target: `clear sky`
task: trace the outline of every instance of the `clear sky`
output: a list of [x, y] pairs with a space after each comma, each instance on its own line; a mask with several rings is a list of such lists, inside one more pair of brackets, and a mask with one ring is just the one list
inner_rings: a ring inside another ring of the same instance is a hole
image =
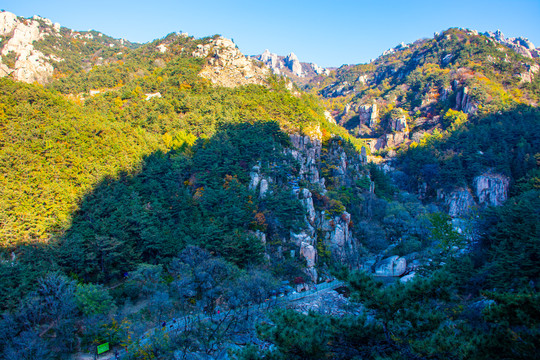
[[183, 31], [197, 37], [219, 34], [234, 40], [245, 55], [261, 54], [266, 49], [284, 56], [293, 51], [301, 61], [314, 62], [322, 66], [334, 66], [367, 62], [381, 54], [385, 50], [402, 42], [409, 43], [419, 38], [432, 37], [433, 33], [452, 27], [460, 27], [486, 31], [502, 30], [507, 37], [520, 36], [529, 38], [536, 46], [540, 47], [540, 0], [430, 0], [334, 0], [330, 1], [314, 0], [192, 0], [188, 1], [180, 0], [107, 0], [1, 0], [0, 8], [28, 18], [36, 14], [75, 30], [97, 30], [111, 36], [137, 42], [147, 42], [176, 31]]

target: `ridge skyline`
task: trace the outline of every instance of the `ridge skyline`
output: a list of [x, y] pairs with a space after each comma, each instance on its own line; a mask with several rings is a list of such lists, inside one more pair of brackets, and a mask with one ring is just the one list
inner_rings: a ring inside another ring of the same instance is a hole
[[288, 4], [281, 0], [272, 3], [273, 7], [267, 4], [247, 4], [243, 1], [235, 1], [222, 4], [215, 1], [206, 2], [205, 9], [196, 4], [160, 0], [149, 5], [141, 1], [130, 2], [120, 1], [113, 4], [100, 1], [89, 4], [73, 4], [58, 0], [44, 3], [33, 0], [21, 3], [9, 0], [2, 9], [26, 18], [38, 15], [76, 31], [96, 30], [110, 36], [140, 43], [150, 42], [164, 37], [171, 32], [185, 32], [197, 38], [219, 34], [234, 41], [245, 55], [261, 55], [265, 49], [282, 56], [294, 52], [302, 62], [314, 63], [323, 67], [337, 67], [347, 64], [366, 63], [401, 43], [412, 43], [418, 39], [431, 38], [436, 33], [452, 27], [465, 28], [482, 32], [500, 30], [508, 37], [525, 37], [536, 45], [540, 42], [540, 28], [535, 21], [540, 15], [540, 3], [533, 0], [509, 1], [469, 1], [455, 0], [449, 8], [419, 0], [409, 2], [405, 5], [393, 0], [380, 4], [372, 4], [366, 1], [341, 1], [339, 6], [329, 7], [322, 1], [309, 2], [304, 1]]

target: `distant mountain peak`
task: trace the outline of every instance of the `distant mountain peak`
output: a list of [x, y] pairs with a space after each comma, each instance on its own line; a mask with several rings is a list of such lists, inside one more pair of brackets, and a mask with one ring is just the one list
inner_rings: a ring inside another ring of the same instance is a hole
[[303, 79], [307, 80], [318, 75], [329, 75], [330, 71], [313, 63], [302, 62], [298, 59], [297, 55], [292, 52], [285, 56], [281, 56], [271, 52], [267, 49], [261, 54], [252, 57], [262, 62], [271, 69], [274, 74], [288, 76], [296, 80]]
[[540, 49], [537, 49], [533, 43], [529, 39], [522, 37], [516, 37], [506, 38], [502, 31], [498, 29], [494, 32], [486, 32], [482, 34], [486, 36], [501, 44], [502, 44], [510, 48], [516, 52], [526, 57], [531, 58], [540, 58]]

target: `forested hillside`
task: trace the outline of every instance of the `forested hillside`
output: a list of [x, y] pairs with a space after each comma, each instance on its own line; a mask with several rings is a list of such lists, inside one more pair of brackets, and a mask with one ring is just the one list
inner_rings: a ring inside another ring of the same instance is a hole
[[[197, 39], [178, 32], [145, 44], [135, 44], [94, 31], [76, 32], [39, 17], [24, 19], [2, 11], [3, 31], [0, 88], [0, 358], [10, 359], [60, 359], [76, 353], [92, 356], [103, 342], [124, 359], [401, 359], [535, 359], [540, 337], [539, 269], [540, 129], [538, 59], [528, 58], [484, 35], [456, 28], [390, 51], [369, 64], [343, 66], [328, 76], [318, 76], [303, 90], [284, 77], [273, 75], [263, 64], [244, 56], [233, 42], [219, 36]], [[323, 287], [338, 278], [344, 282], [338, 293]], [[29, 30], [39, 35], [24, 44], [18, 36]], [[44, 72], [29, 74], [34, 60]]]

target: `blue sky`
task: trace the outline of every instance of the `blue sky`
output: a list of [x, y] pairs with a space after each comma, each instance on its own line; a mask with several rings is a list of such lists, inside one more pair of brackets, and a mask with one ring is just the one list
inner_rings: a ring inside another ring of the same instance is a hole
[[525, 36], [540, 48], [540, 0], [448, 0], [356, 0], [311, 1], [299, 0], [238, 0], [232, 1], [220, 0], [156, 0], [150, 1], [144, 0], [118, 1], [2, 0], [0, 8], [26, 18], [36, 14], [75, 30], [95, 29], [113, 37], [139, 42], [144, 42], [163, 37], [174, 31], [185, 31], [197, 38], [218, 33], [234, 40], [245, 54], [258, 54], [267, 49], [283, 56], [293, 51], [302, 61], [315, 62], [322, 66], [334, 66], [367, 62], [381, 54], [385, 50], [402, 42], [409, 43], [419, 38], [432, 37], [434, 32], [444, 30], [450, 27], [462, 27], [484, 31], [501, 29], [506, 36]]

